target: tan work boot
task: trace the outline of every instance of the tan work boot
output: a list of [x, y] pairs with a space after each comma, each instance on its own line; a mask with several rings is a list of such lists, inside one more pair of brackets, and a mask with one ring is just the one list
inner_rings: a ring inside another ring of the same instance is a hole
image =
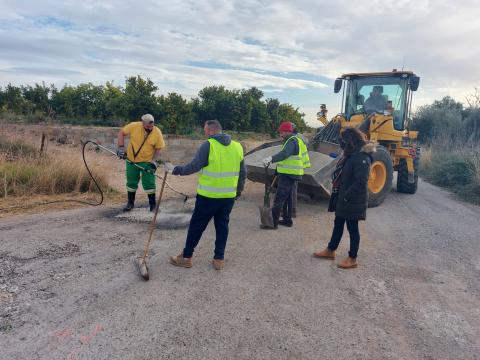
[[335, 258], [335, 251], [332, 251], [327, 248], [326, 249], [319, 251], [314, 252], [313, 255], [314, 257], [319, 258], [331, 260], [334, 260]]
[[212, 262], [213, 268], [216, 270], [223, 270], [224, 266], [224, 260], [217, 259], [213, 259]]
[[343, 269], [356, 268], [357, 266], [356, 258], [348, 257], [337, 264], [338, 267]]
[[192, 267], [192, 259], [190, 258], [184, 258], [183, 256], [183, 252], [179, 254], [180, 255], [170, 257], [170, 263], [173, 265], [181, 267], [190, 268]]

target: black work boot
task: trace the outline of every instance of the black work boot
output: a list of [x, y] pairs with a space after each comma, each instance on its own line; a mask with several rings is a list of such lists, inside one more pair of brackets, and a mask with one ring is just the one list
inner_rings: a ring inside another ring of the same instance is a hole
[[155, 193], [151, 194], [148, 194], [149, 205], [150, 209], [151, 212], [155, 211], [156, 205]]
[[293, 225], [293, 221], [281, 220], [279, 220], [278, 224], [288, 227], [292, 227]]
[[134, 207], [135, 195], [137, 194], [134, 192], [127, 192], [128, 197], [128, 201], [127, 204], [123, 210], [124, 211], [129, 211], [133, 209]]

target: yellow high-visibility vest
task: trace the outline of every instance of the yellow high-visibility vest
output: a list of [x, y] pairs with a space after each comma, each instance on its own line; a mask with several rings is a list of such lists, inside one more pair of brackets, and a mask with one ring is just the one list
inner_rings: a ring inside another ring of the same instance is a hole
[[238, 142], [232, 141], [227, 147], [211, 137], [209, 140], [210, 145], [209, 156], [208, 161], [208, 165], [201, 170], [197, 188], [197, 193], [208, 198], [232, 198], [236, 197], [240, 168], [240, 163], [243, 159], [243, 148]]
[[[298, 143], [298, 147], [299, 149], [298, 154], [289, 156], [288, 158], [277, 163], [277, 172], [281, 174], [298, 175], [304, 175], [304, 156], [308, 157], [308, 152], [304, 143], [304, 142], [295, 136], [291, 136], [283, 145], [282, 150], [284, 149], [286, 145], [291, 139], [296, 138]], [[303, 154], [306, 152], [306, 155]], [[309, 164], [309, 158], [308, 161]]]
[[307, 147], [303, 139], [298, 136], [297, 137], [300, 149], [300, 155], [301, 153], [304, 168], [310, 168], [311, 166], [310, 160]]

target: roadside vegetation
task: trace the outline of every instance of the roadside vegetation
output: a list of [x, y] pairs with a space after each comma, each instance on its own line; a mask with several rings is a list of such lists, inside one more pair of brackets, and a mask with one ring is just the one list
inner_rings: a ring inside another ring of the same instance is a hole
[[203, 126], [205, 120], [218, 119], [226, 130], [237, 131], [247, 131], [274, 134], [282, 119], [288, 119], [294, 123], [299, 131], [304, 131], [307, 127], [304, 120], [304, 114], [290, 104], [271, 98], [264, 99], [264, 93], [257, 88], [230, 90], [222, 86], [209, 86], [200, 90], [197, 97], [185, 100], [180, 94], [156, 95], [159, 90], [150, 79], [144, 79], [139, 76], [127, 77], [124, 86], [117, 86], [110, 82], [103, 85], [96, 85], [89, 83], [76, 86], [65, 85], [61, 90], [52, 85], [16, 86], [9, 84], [0, 90], [0, 117], [8, 121], [20, 121], [31, 123], [48, 121], [76, 125], [121, 126], [128, 122], [139, 119], [142, 114], [150, 113], [158, 120], [158, 124], [164, 133], [173, 134], [191, 134], [195, 128]]
[[[15, 139], [9, 139], [0, 135], [0, 199], [4, 200], [17, 197], [26, 197], [34, 195], [79, 194], [97, 192], [96, 187], [85, 169], [81, 157], [73, 154], [40, 153], [39, 149], [23, 140]], [[96, 179], [104, 191], [111, 191], [108, 185], [106, 174], [101, 167], [95, 166], [94, 170]]]
[[429, 105], [421, 107], [417, 110], [413, 120], [416, 129], [420, 131], [419, 139], [422, 145], [421, 165], [420, 174], [424, 179], [438, 186], [444, 187], [456, 193], [461, 199], [480, 205], [480, 94], [477, 89], [474, 94], [467, 98], [467, 106], [448, 97]]
[[[304, 121], [304, 114], [290, 104], [282, 104], [276, 99], [265, 99], [262, 91], [254, 87], [249, 89], [229, 90], [222, 86], [209, 86], [201, 90], [196, 98], [184, 99], [180, 94], [157, 95], [158, 89], [150, 79], [144, 79], [139, 76], [127, 77], [124, 86], [117, 86], [108, 82], [104, 85], [82, 84], [75, 86], [66, 85], [61, 89], [52, 86], [38, 85], [14, 86], [10, 84], [0, 90], [0, 117], [9, 122], [20, 121], [30, 123], [50, 122], [78, 125], [121, 126], [127, 122], [137, 119], [144, 113], [152, 113], [164, 133], [171, 134], [188, 135], [193, 138], [204, 138], [201, 129], [204, 120], [217, 118], [228, 133], [238, 140], [253, 136], [274, 135], [281, 120], [287, 118], [295, 123], [298, 130], [304, 132], [309, 130]], [[464, 199], [477, 204], [480, 202], [480, 93], [476, 88], [474, 93], [467, 97], [465, 105], [448, 96], [420, 108], [415, 113], [413, 119], [414, 128], [420, 132], [419, 139], [422, 146], [421, 176], [431, 183], [450, 189]], [[38, 152], [28, 144], [0, 138], [0, 198], [17, 194], [39, 193], [48, 194], [92, 191], [90, 180], [80, 164], [81, 159], [56, 158], [49, 156], [38, 156]]]

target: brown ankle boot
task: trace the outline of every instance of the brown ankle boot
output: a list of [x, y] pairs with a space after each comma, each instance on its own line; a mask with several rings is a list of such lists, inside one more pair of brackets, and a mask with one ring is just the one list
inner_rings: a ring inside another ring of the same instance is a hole
[[170, 263], [173, 265], [181, 267], [190, 268], [192, 267], [192, 259], [190, 258], [185, 258], [183, 257], [183, 253], [178, 254], [180, 255], [170, 257]]
[[335, 251], [332, 251], [327, 248], [326, 249], [319, 251], [314, 252], [313, 255], [314, 257], [319, 258], [331, 260], [334, 260], [335, 258]]
[[337, 264], [338, 267], [343, 269], [356, 268], [357, 266], [356, 258], [348, 257]]
[[224, 266], [224, 260], [218, 259], [213, 259], [212, 262], [213, 268], [216, 270], [223, 270]]

